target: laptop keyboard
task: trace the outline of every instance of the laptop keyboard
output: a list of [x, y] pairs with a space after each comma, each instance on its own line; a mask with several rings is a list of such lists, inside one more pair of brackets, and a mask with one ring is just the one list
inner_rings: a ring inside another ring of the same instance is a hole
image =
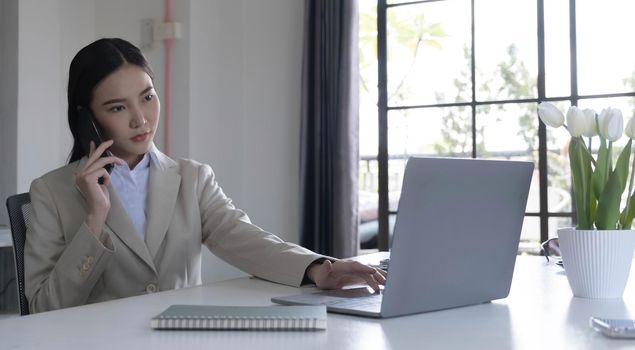
[[387, 259], [380, 260], [379, 264], [375, 265], [376, 264], [369, 264], [369, 266], [376, 268], [381, 269], [385, 271], [388, 271], [390, 260], [388, 257]]
[[346, 309], [369, 310], [367, 311], [379, 310], [383, 296], [383, 288], [380, 293], [373, 293], [369, 288], [363, 287], [365, 288], [359, 288], [339, 290], [332, 290], [313, 293], [313, 297], [319, 296], [317, 300], [317, 304], [325, 305], [329, 307]]
[[373, 307], [376, 307], [381, 305], [383, 295], [376, 294], [371, 296], [339, 300], [335, 300], [324, 304], [328, 306], [333, 306], [341, 308], [353, 309]]

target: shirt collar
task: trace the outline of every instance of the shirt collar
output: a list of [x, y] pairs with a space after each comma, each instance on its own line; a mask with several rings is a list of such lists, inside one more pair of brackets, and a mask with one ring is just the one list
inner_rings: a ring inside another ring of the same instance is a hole
[[156, 144], [152, 143], [150, 148], [146, 154], [146, 155], [149, 154], [150, 156], [150, 161], [151, 159], [153, 165], [157, 167], [162, 168], [161, 163], [159, 160], [158, 155], [159, 150], [158, 149], [155, 145]]
[[158, 157], [157, 152], [159, 152], [154, 143], [152, 143], [150, 148], [144, 155], [141, 161], [136, 165], [134, 169], [130, 169], [127, 163], [120, 165], [114, 163], [114, 169], [117, 170], [122, 171], [126, 170], [130, 172], [134, 172], [141, 169], [148, 168], [151, 161], [154, 166], [161, 167]]

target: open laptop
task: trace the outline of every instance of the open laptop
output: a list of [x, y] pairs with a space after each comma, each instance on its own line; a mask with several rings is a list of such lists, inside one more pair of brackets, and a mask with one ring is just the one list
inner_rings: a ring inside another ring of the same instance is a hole
[[327, 311], [373, 317], [391, 317], [477, 304], [506, 297], [509, 293], [534, 163], [526, 162], [470, 159], [420, 158], [409, 158], [406, 168], [393, 238], [386, 284], [381, 293], [369, 293], [369, 287], [315, 292], [272, 298], [273, 302], [281, 304], [325, 304]]

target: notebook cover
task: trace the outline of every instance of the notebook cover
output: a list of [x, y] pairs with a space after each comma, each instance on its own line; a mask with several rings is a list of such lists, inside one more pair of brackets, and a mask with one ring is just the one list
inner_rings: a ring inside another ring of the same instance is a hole
[[326, 329], [326, 307], [322, 305], [302, 306], [225, 306], [203, 305], [172, 305], [151, 320], [151, 327], [155, 329], [232, 329], [247, 330], [251, 329], [258, 330], [319, 330]]

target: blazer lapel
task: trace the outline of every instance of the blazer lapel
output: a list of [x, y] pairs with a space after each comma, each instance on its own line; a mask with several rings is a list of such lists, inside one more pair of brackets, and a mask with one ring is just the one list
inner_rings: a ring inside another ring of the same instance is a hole
[[172, 218], [180, 187], [181, 177], [178, 173], [177, 163], [158, 151], [156, 151], [157, 165], [151, 162], [150, 175], [148, 190], [146, 237], [146, 243], [152, 257], [155, 257], [165, 237]]
[[[156, 273], [156, 269], [148, 249], [137, 233], [126, 211], [112, 186], [108, 184], [111, 206], [106, 221], [106, 226], [132, 251]], [[87, 160], [84, 156], [79, 162], [75, 173], [78, 173], [83, 167]]]
[[111, 205], [109, 213], [106, 220], [106, 224], [113, 232], [116, 235], [156, 273], [156, 269], [150, 254], [145, 244], [136, 232], [136, 230], [118, 197], [115, 190], [110, 186], [108, 186], [110, 193], [110, 199]]

